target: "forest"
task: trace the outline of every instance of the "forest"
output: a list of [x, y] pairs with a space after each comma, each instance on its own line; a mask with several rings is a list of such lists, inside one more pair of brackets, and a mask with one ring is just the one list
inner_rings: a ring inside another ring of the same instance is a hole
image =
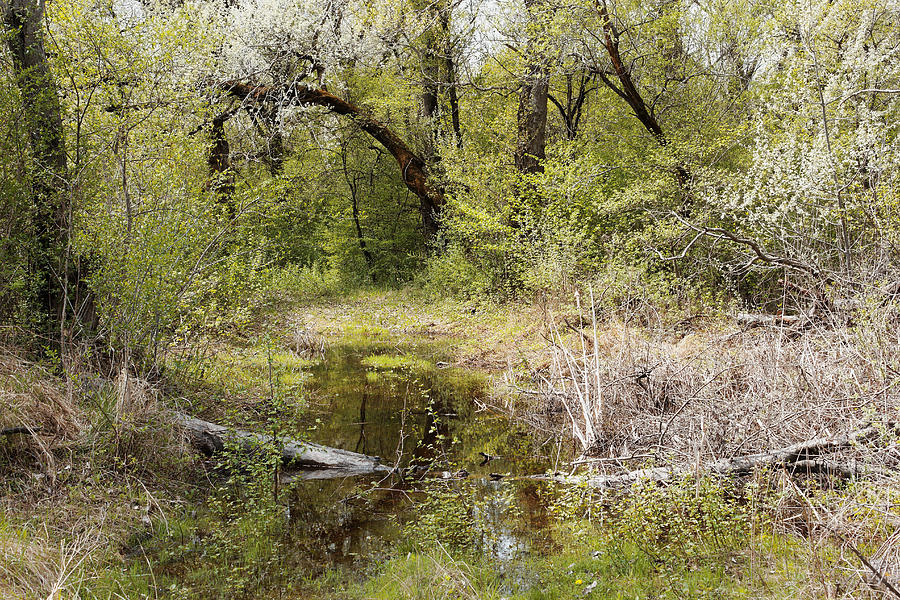
[[13, 600], [216, 599], [874, 599], [900, 596], [900, 0], [0, 0], [0, 597]]

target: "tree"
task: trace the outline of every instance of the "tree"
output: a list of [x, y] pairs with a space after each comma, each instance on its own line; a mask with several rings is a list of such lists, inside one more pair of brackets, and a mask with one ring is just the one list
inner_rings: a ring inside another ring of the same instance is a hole
[[443, 111], [441, 107], [442, 100], [446, 100], [454, 144], [460, 148], [462, 144], [462, 135], [458, 91], [458, 77], [454, 52], [455, 40], [451, 30], [452, 15], [455, 4], [450, 0], [426, 0], [414, 2], [414, 7], [425, 24], [421, 36], [421, 45], [422, 103], [422, 112], [428, 128], [427, 147], [424, 155], [432, 158], [434, 163], [439, 160], [438, 147], [446, 133], [441, 120]]
[[[815, 283], [838, 282], [856, 287], [889, 276], [897, 256], [896, 186], [900, 161], [900, 142], [896, 134], [900, 105], [900, 65], [893, 58], [900, 41], [896, 26], [900, 11], [894, 2], [867, 0], [856, 3], [806, 5], [796, 2], [775, 10], [768, 19], [770, 34], [759, 42], [769, 61], [757, 73], [751, 88], [761, 100], [752, 115], [753, 137], [748, 157], [738, 176], [709, 191], [708, 204], [715, 206], [730, 230], [757, 240], [772, 253], [809, 265], [808, 271], [793, 269], [807, 277], [813, 271]], [[775, 262], [759, 260], [760, 270], [775, 270]]]
[[[661, 146], [667, 146], [669, 141], [658, 120], [651, 106], [647, 104], [634, 82], [633, 73], [633, 61], [627, 65], [620, 54], [620, 43], [621, 35], [608, 9], [606, 0], [595, 0], [602, 27], [602, 44], [606, 51], [611, 68], [611, 73], [600, 67], [594, 71], [604, 84], [627, 103], [642, 126], [653, 135]], [[674, 170], [679, 186], [683, 188], [687, 185], [690, 175], [686, 167], [677, 163]], [[612, 76], [618, 80], [618, 85], [613, 81]]]
[[542, 163], [546, 156], [548, 97], [550, 73], [538, 30], [540, 26], [540, 20], [535, 14], [542, 6], [540, 0], [525, 0], [525, 7], [528, 14], [528, 38], [524, 49], [525, 61], [525, 72], [521, 82], [517, 115], [517, 135], [514, 160], [516, 168], [523, 174], [542, 173], [544, 168]]
[[209, 125], [210, 133], [210, 144], [208, 154], [209, 180], [206, 186], [217, 201], [223, 204], [227, 207], [229, 215], [233, 218], [235, 214], [235, 208], [233, 200], [233, 196], [235, 189], [235, 173], [231, 161], [230, 144], [226, 132], [225, 123], [233, 115], [233, 111], [226, 111], [214, 116]]
[[29, 143], [32, 155], [31, 194], [34, 210], [32, 218], [35, 239], [32, 260], [33, 276], [37, 283], [37, 295], [45, 335], [61, 343], [65, 335], [66, 315], [81, 316], [80, 312], [89, 306], [82, 286], [70, 287], [78, 279], [70, 248], [70, 236], [72, 211], [70, 191], [68, 187], [67, 158], [61, 107], [55, 80], [51, 71], [43, 40], [44, 0], [9, 0], [2, 8], [8, 47], [13, 60], [13, 68], [22, 103], [22, 112], [29, 135]]

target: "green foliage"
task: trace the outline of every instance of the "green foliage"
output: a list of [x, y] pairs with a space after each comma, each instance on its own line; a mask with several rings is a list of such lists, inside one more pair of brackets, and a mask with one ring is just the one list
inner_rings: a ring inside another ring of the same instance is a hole
[[264, 368], [269, 390], [266, 412], [267, 433], [272, 435], [272, 441], [249, 448], [243, 444], [228, 445], [217, 457], [213, 487], [206, 499], [201, 519], [174, 528], [166, 527], [164, 535], [160, 535], [159, 566], [171, 564], [183, 572], [172, 589], [187, 597], [222, 598], [256, 598], [260, 593], [283, 585], [292, 571], [290, 551], [287, 546], [288, 518], [284, 504], [279, 498], [290, 494], [290, 488], [280, 483], [281, 449], [275, 439], [280, 436], [286, 408], [286, 389], [281, 380], [284, 369], [268, 345]]
[[454, 486], [439, 483], [429, 486], [422, 501], [418, 503], [416, 512], [417, 516], [415, 520], [404, 527], [404, 536], [410, 540], [415, 540], [427, 548], [435, 548], [443, 546], [453, 550], [475, 550], [485, 533], [483, 526], [476, 521], [477, 507], [472, 501], [471, 489], [466, 489], [466, 485]]
[[22, 117], [22, 107], [14, 75], [4, 68], [0, 73], [0, 236], [0, 322], [18, 324], [21, 328], [17, 335], [26, 334], [33, 327], [37, 326], [41, 317], [35, 311], [40, 282], [35, 279], [32, 267], [37, 251], [36, 229], [32, 221], [35, 208], [30, 199], [32, 162], [28, 144], [28, 132]]
[[614, 525], [620, 535], [657, 560], [689, 562], [698, 558], [741, 550], [748, 541], [751, 523], [751, 515], [746, 504], [719, 483], [706, 477], [697, 481], [686, 478], [670, 486], [663, 487], [653, 484], [643, 484], [623, 498], [617, 509], [618, 514]]
[[396, 559], [387, 564], [378, 576], [362, 585], [355, 586], [348, 591], [347, 598], [363, 598], [375, 600], [391, 600], [395, 599], [412, 600], [475, 600], [499, 600], [505, 596], [502, 583], [489, 566], [473, 561], [458, 560], [443, 551], [410, 554], [405, 558]]
[[[788, 535], [774, 533], [764, 517], [773, 508], [775, 499], [750, 487], [746, 498], [712, 480], [684, 480], [667, 487], [647, 483], [617, 494], [593, 491], [586, 486], [562, 486], [555, 490], [551, 512], [555, 525], [551, 540], [546, 532], [531, 541], [542, 549], [515, 563], [500, 562], [481, 549], [471, 553], [472, 540], [464, 535], [476, 529], [461, 504], [454, 487], [430, 496], [442, 504], [434, 507], [428, 499], [420, 507], [427, 513], [404, 532], [414, 540], [431, 537], [427, 545], [385, 564], [375, 578], [346, 590], [347, 597], [402, 598], [444, 597], [533, 599], [618, 598], [784, 598], [796, 597], [797, 582], [803, 578], [804, 545]], [[466, 503], [476, 515], [479, 509], [470, 500]], [[760, 561], [777, 567], [760, 570]], [[748, 561], [755, 555], [757, 566]]]
[[[348, 0], [345, 11], [323, 11], [316, 2], [148, 3], [129, 9], [114, 2], [48, 3], [45, 36], [66, 139], [66, 177], [57, 184], [71, 206], [70, 227], [57, 227], [96, 301], [97, 321], [86, 360], [113, 364], [122, 386], [85, 392], [91, 459], [126, 480], [184, 468], [183, 461], [164, 459], [176, 438], [163, 425], [155, 390], [133, 388], [129, 376], [174, 367], [172, 383], [219, 398], [241, 397], [273, 434], [306, 405], [307, 361], [264, 340], [218, 353], [201, 348], [212, 333], [250, 331], [259, 312], [284, 299], [323, 299], [352, 289], [416, 282], [433, 297], [460, 296], [482, 307], [493, 300], [568, 295], [595, 283], [599, 308], [632, 310], [677, 302], [720, 305], [735, 297], [746, 303], [785, 311], [785, 263], [722, 234], [702, 237], [699, 227], [719, 227], [758, 242], [765, 251], [801, 262], [800, 277], [850, 288], [862, 306], [854, 317], [867, 351], [890, 357], [894, 322], [883, 306], [896, 278], [900, 243], [898, 10], [887, 0], [849, 0], [826, 3], [652, 2], [625, 0], [609, 4], [625, 68], [611, 64], [596, 3], [502, 2], [489, 9], [445, 3]], [[416, 517], [403, 525], [412, 555], [389, 564], [372, 594], [412, 597], [581, 597], [591, 580], [595, 596], [726, 597], [744, 593], [746, 552], [764, 543], [755, 535], [768, 501], [702, 478], [666, 486], [643, 485], [613, 498], [583, 487], [562, 488], [551, 508], [558, 535], [573, 551], [535, 564], [549, 573], [527, 589], [506, 589], [487, 562], [466, 566], [448, 552], [470, 557], [494, 544], [498, 520], [515, 512], [505, 491], [486, 495], [473, 482], [430, 482], [417, 499]], [[148, 572], [135, 560], [119, 575], [107, 569], [94, 585], [97, 596], [150, 595], [148, 575], [158, 577], [153, 592], [176, 597], [252, 597], [275, 590], [299, 570], [288, 563], [284, 506], [276, 500], [278, 453], [274, 444], [225, 454], [198, 512], [151, 523], [162, 567]], [[0, 335], [38, 332], [42, 316], [35, 308], [48, 273], [40, 273], [39, 215], [32, 198], [37, 172], [14, 61], [3, 60], [0, 74]], [[479, 449], [516, 446], [513, 432], [495, 435], [480, 424], [452, 430], [438, 413], [438, 401], [476, 391], [439, 377], [432, 361], [365, 347], [366, 385], [388, 388], [398, 381], [429, 399], [422, 449], [433, 454], [477, 440]], [[521, 137], [518, 92], [529, 63], [545, 69], [550, 93], [546, 156], [538, 173], [518, 173], [511, 158]], [[430, 187], [445, 193], [439, 235], [425, 240], [420, 201], [409, 189], [409, 156], [393, 156], [370, 133], [377, 124], [424, 161]], [[322, 87], [361, 109], [353, 118], [276, 93], [283, 85]], [[391, 332], [424, 327], [403, 305], [388, 318], [350, 326], [358, 339], [392, 341]], [[214, 192], [213, 123], [222, 123], [233, 192]], [[640, 119], [633, 98], [627, 103], [616, 69], [626, 68], [661, 133]], [[1, 523], [0, 545], [31, 547], [40, 538]], [[235, 98], [231, 80], [272, 86], [272, 96]], [[430, 121], [422, 108], [422, 92], [435, 87], [439, 105]], [[785, 538], [766, 533], [781, 560], [795, 549]], [[452, 133], [451, 91], [458, 95], [461, 140]], [[30, 582], [26, 560], [15, 554], [8, 570]], [[62, 371], [70, 358], [48, 349], [45, 361]], [[579, 83], [584, 85], [577, 132], [571, 122]], [[504, 43], [483, 44], [483, 26]], [[69, 372], [70, 396], [83, 383]]]

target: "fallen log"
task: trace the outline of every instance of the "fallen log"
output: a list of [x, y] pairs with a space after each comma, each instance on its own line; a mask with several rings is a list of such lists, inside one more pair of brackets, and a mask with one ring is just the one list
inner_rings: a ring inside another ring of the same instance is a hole
[[[713, 461], [702, 467], [702, 472], [726, 476], [746, 474], [758, 468], [773, 466], [783, 466], [793, 473], [803, 471], [828, 473], [851, 478], [858, 474], [856, 467], [850, 468], [817, 459], [821, 455], [850, 447], [877, 437], [886, 431], [892, 431], [895, 435], [899, 432], [896, 424], [889, 423], [884, 425], [871, 425], [842, 436], [818, 438], [798, 443], [787, 447], [766, 452]], [[662, 466], [635, 470], [615, 475], [581, 477], [572, 475], [539, 475], [532, 478], [573, 484], [584, 483], [595, 488], [621, 488], [640, 482], [665, 482], [684, 475], [695, 473], [697, 469]]]
[[[260, 434], [227, 427], [195, 418], [177, 411], [173, 415], [174, 421], [188, 432], [191, 444], [199, 451], [208, 456], [221, 452], [228, 445], [235, 445], [248, 452], [252, 452], [264, 445], [275, 443], [280, 452], [282, 461], [286, 466], [299, 469], [320, 471], [334, 471], [334, 476], [361, 475], [390, 472], [389, 468], [380, 464], [380, 458], [285, 437]], [[318, 478], [322, 478], [322, 473], [317, 473]]]
[[756, 327], [791, 327], [805, 324], [809, 322], [809, 318], [805, 316], [795, 315], [773, 314], [775, 315], [763, 314], [739, 313], [736, 317], [737, 322], [744, 327], [748, 329]]

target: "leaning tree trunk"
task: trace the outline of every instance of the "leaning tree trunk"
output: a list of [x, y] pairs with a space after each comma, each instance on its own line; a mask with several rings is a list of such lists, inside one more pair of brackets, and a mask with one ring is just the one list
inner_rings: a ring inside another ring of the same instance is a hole
[[359, 107], [325, 90], [311, 87], [299, 83], [281, 87], [250, 84], [238, 81], [228, 81], [221, 84], [223, 90], [245, 102], [261, 104], [271, 100], [276, 100], [284, 104], [305, 105], [311, 104], [321, 106], [337, 114], [350, 118], [363, 131], [372, 137], [388, 150], [397, 161], [403, 181], [407, 188], [419, 198], [421, 212], [426, 239], [433, 239], [438, 232], [442, 207], [444, 202], [443, 191], [430, 182], [427, 174], [426, 161], [410, 149], [395, 132]]
[[45, 321], [46, 331], [51, 340], [56, 340], [64, 325], [68, 276], [67, 246], [70, 210], [67, 188], [67, 160], [60, 103], [55, 82], [51, 72], [44, 47], [42, 31], [44, 8], [44, 0], [11, 0], [2, 7], [8, 47], [11, 55], [18, 88], [21, 96], [24, 127], [28, 130], [33, 162], [31, 177], [35, 242], [32, 263], [35, 278], [39, 281], [39, 306]]
[[[605, 85], [618, 95], [628, 104], [639, 121], [646, 130], [655, 137], [660, 146], [668, 146], [669, 140], [653, 112], [648, 106], [637, 88], [632, 77], [631, 67], [625, 65], [619, 50], [620, 33], [617, 29], [607, 8], [606, 0], [595, 0], [596, 7], [602, 21], [603, 35], [603, 44], [606, 50], [612, 66], [614, 75], [619, 82], [619, 86], [615, 84], [606, 72], [600, 70], [596, 72]], [[681, 164], [677, 164], [674, 169], [674, 174], [680, 188], [686, 193], [688, 183], [690, 179], [690, 174], [687, 168]]]

